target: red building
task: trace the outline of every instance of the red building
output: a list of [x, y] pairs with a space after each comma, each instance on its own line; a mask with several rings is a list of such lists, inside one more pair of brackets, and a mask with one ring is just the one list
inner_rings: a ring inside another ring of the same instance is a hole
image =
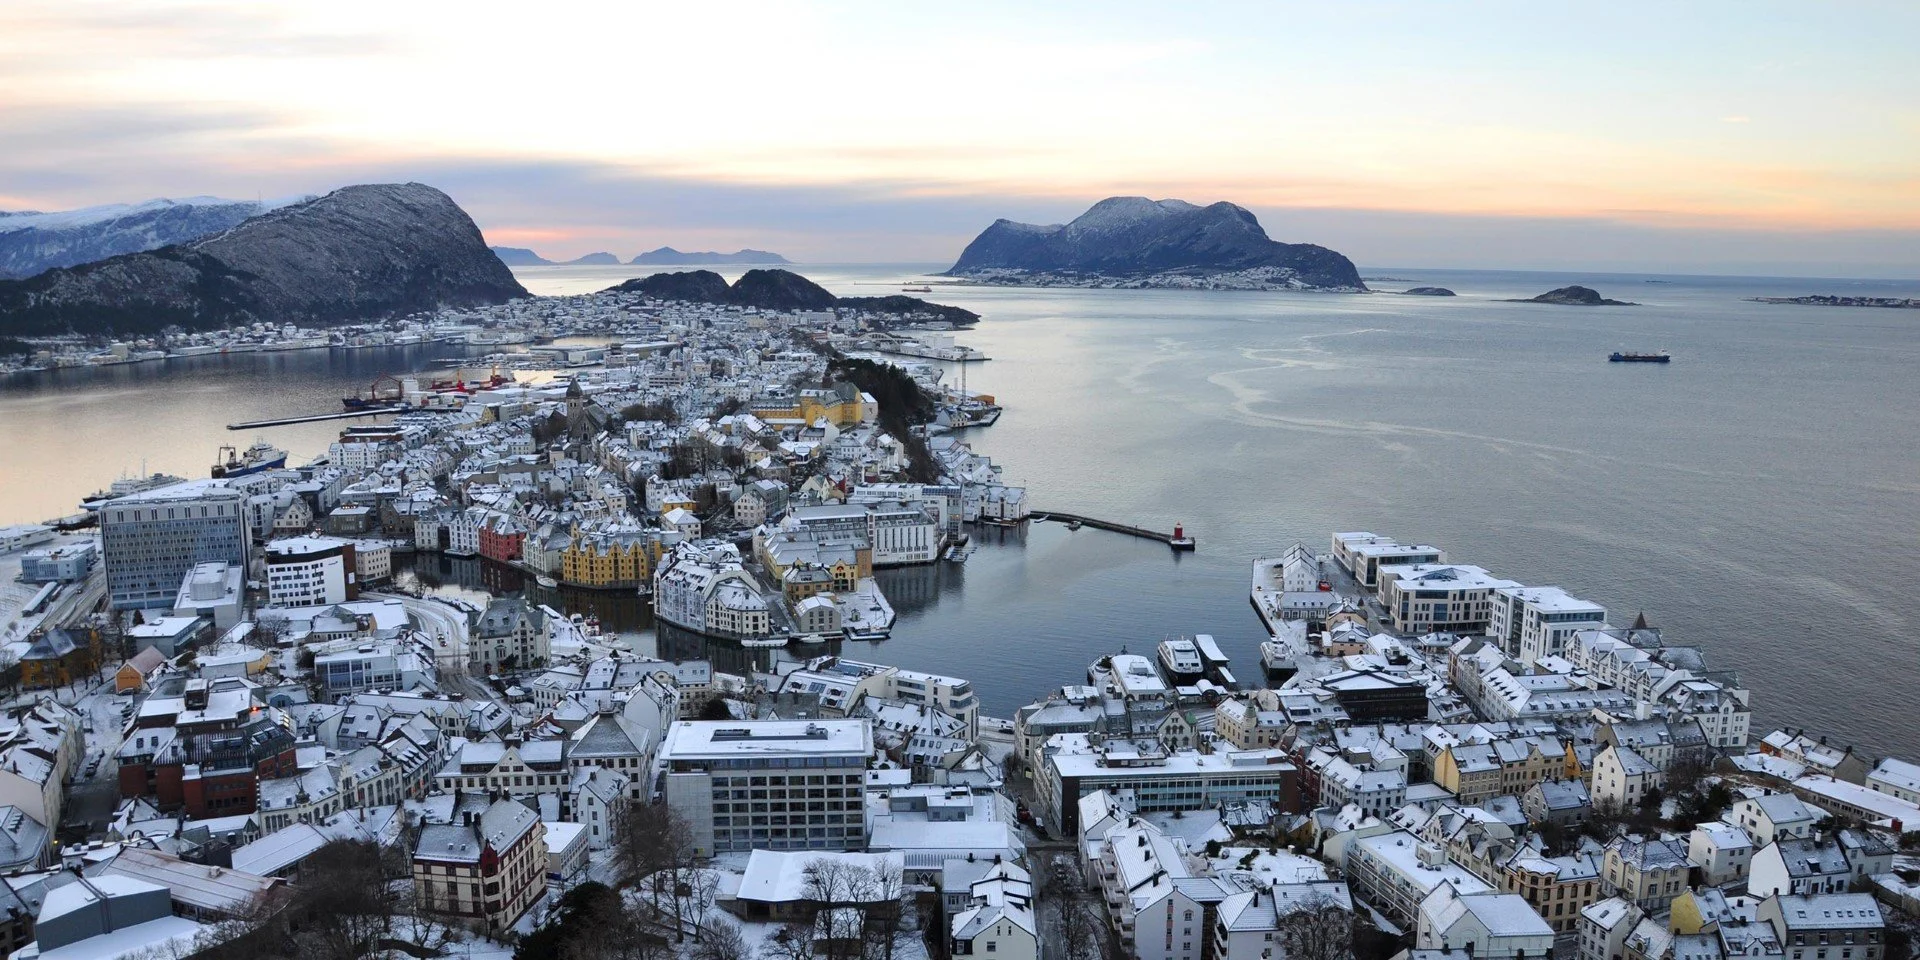
[[259, 781], [297, 774], [294, 738], [280, 713], [255, 701], [251, 684], [237, 678], [214, 680], [171, 678], [142, 705], [136, 724], [119, 752], [119, 782], [122, 797], [149, 797], [163, 809], [180, 810], [190, 817], [200, 818], [252, 813], [256, 807]]
[[520, 559], [526, 531], [513, 521], [502, 519], [481, 527], [479, 531], [479, 554], [483, 557], [502, 562]]

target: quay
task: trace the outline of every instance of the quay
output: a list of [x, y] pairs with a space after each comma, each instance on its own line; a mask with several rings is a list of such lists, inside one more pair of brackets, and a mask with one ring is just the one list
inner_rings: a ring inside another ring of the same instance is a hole
[[337, 420], [406, 412], [407, 408], [402, 406], [386, 407], [298, 417], [280, 418], [229, 424], [226, 429], [235, 431], [322, 421]]
[[1036, 522], [1055, 521], [1066, 523], [1074, 523], [1099, 529], [1162, 542], [1179, 552], [1196, 550], [1196, 539], [1185, 533], [1183, 525], [1177, 524], [1171, 534], [1130, 525], [1070, 513], [1047, 511], [1032, 511], [1029, 518]]

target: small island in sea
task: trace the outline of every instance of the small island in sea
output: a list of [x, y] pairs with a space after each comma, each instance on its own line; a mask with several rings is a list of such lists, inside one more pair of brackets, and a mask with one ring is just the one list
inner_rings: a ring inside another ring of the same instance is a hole
[[1204, 207], [1176, 199], [1154, 201], [1143, 197], [1112, 197], [1099, 202], [1068, 224], [1039, 225], [999, 219], [969, 243], [947, 275], [979, 283], [1025, 286], [1266, 290], [1322, 290], [1363, 293], [1367, 289], [1350, 259], [1337, 252], [1317, 245], [1280, 243], [1270, 239], [1252, 212], [1231, 203], [1219, 202]]
[[1503, 302], [1593, 306], [1632, 306], [1639, 305], [1631, 302], [1604, 298], [1596, 291], [1590, 288], [1578, 285], [1570, 285], [1565, 287], [1555, 289], [1531, 298], [1509, 299]]
[[1402, 291], [1396, 291], [1402, 295], [1444, 297], [1451, 297], [1456, 296], [1455, 292], [1447, 288], [1434, 286], [1418, 286]]
[[1748, 298], [1750, 302], [1778, 304], [1909, 309], [1920, 309], [1920, 298], [1907, 298], [1823, 295], [1808, 295], [1795, 297], [1762, 297]]

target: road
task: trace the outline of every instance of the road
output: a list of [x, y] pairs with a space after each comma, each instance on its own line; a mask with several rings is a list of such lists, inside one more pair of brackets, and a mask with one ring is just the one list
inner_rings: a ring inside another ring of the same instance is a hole
[[437, 599], [419, 598], [401, 594], [368, 591], [362, 594], [364, 599], [400, 602], [404, 605], [416, 628], [433, 639], [437, 662], [442, 666], [463, 666], [467, 663], [470, 643], [470, 633], [466, 612]]

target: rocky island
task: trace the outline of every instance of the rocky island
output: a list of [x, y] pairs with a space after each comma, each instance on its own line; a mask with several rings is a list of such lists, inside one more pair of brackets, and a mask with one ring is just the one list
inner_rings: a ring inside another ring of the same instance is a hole
[[1509, 299], [1503, 302], [1593, 306], [1630, 306], [1638, 304], [1630, 302], [1604, 298], [1596, 291], [1590, 288], [1578, 285], [1564, 286], [1531, 298], [1517, 299]]
[[325, 196], [269, 211], [207, 238], [42, 273], [26, 280], [0, 281], [0, 334], [142, 334], [173, 326], [192, 331], [256, 322], [326, 325], [437, 309], [495, 304], [528, 295], [498, 257], [488, 249], [477, 226], [449, 196], [428, 185], [410, 183], [348, 186]]
[[987, 284], [1096, 287], [1362, 291], [1367, 290], [1352, 262], [1340, 253], [1317, 245], [1280, 243], [1270, 239], [1251, 211], [1223, 201], [1203, 207], [1180, 200], [1153, 201], [1142, 197], [1116, 197], [1102, 200], [1069, 224], [1039, 225], [998, 219], [967, 246], [947, 275]]
[[618, 266], [621, 262], [618, 257], [610, 253], [602, 251], [587, 254], [569, 261], [564, 261], [559, 265], [572, 266]]
[[1455, 292], [1447, 288], [1434, 286], [1419, 286], [1398, 292], [1403, 295], [1447, 297], [1456, 296]]

